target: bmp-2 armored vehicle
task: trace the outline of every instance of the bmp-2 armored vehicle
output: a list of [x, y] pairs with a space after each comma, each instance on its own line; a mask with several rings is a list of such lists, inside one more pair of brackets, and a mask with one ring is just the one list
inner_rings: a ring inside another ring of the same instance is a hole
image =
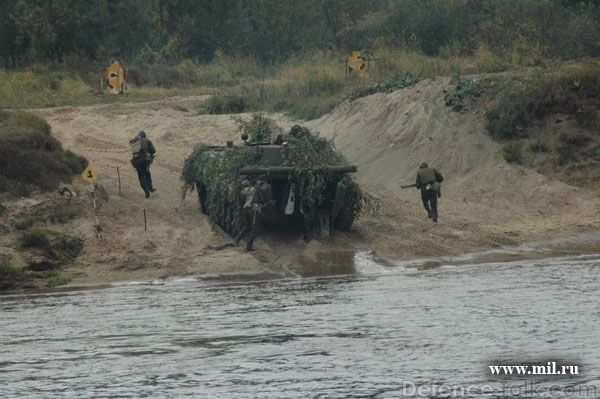
[[350, 178], [349, 173], [356, 172], [356, 166], [349, 165], [341, 155], [334, 150], [332, 142], [313, 134], [307, 129], [296, 125], [287, 134], [280, 131], [271, 121], [256, 114], [250, 122], [242, 122], [242, 145], [234, 145], [229, 141], [226, 146], [199, 146], [185, 162], [182, 174], [186, 190], [195, 188], [202, 212], [231, 235], [235, 235], [240, 230], [243, 201], [241, 194], [241, 184], [244, 179], [253, 182], [258, 179], [268, 182], [272, 189], [272, 203], [264, 210], [263, 223], [267, 225], [275, 225], [279, 228], [297, 228], [302, 225], [305, 237], [329, 235], [331, 229], [348, 230], [361, 211], [363, 204], [363, 194], [357, 184]]

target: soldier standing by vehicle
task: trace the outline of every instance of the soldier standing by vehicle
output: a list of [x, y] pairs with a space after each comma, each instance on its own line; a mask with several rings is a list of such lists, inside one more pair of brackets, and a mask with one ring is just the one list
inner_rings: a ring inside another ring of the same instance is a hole
[[257, 180], [254, 187], [256, 189], [252, 207], [253, 214], [252, 219], [252, 228], [248, 237], [246, 247], [247, 251], [254, 251], [253, 244], [259, 233], [261, 228], [261, 224], [268, 209], [268, 207], [273, 205], [273, 200], [272, 189], [269, 183], [265, 181], [266, 177], [261, 175]]
[[242, 211], [242, 226], [240, 231], [236, 237], [235, 240], [236, 245], [239, 245], [239, 241], [252, 231], [254, 223], [253, 222], [253, 207], [256, 191], [256, 187], [252, 186], [251, 182], [248, 180], [242, 180], [242, 188], [241, 192], [244, 203]]
[[147, 137], [145, 131], [140, 131], [134, 139], [130, 140], [133, 156], [131, 160], [131, 164], [137, 171], [140, 184], [145, 193], [146, 198], [149, 198], [150, 194], [151, 193], [156, 191], [153, 186], [151, 174], [149, 169], [150, 165], [153, 161], [156, 150], [152, 142]]
[[417, 173], [415, 187], [421, 190], [421, 194], [423, 205], [427, 212], [430, 219], [436, 224], [438, 220], [438, 214], [437, 205], [438, 197], [441, 197], [441, 184], [443, 181], [443, 176], [436, 170], [428, 166], [427, 162], [422, 162]]

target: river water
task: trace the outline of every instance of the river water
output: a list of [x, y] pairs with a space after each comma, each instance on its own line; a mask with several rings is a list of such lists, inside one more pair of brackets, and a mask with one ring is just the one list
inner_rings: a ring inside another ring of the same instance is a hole
[[[30, 397], [51, 398], [117, 397], [300, 398], [491, 397], [600, 397], [600, 255], [573, 256], [553, 259], [438, 267], [427, 269], [382, 264], [365, 253], [355, 255], [356, 274], [324, 278], [276, 280], [257, 282], [225, 282], [175, 278], [159, 284], [124, 284], [105, 289], [74, 291], [48, 294], [0, 296], [0, 389], [2, 398]], [[489, 364], [545, 363], [549, 361], [579, 366], [579, 375], [570, 378], [500, 379], [489, 374]]]

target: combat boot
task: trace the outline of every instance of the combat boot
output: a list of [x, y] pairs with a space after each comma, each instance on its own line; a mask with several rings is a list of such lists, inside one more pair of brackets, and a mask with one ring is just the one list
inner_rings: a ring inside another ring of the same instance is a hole
[[252, 240], [247, 241], [246, 246], [246, 250], [249, 252], [254, 251], [253, 245], [254, 239], [250, 239]]
[[435, 223], [439, 222], [438, 221], [438, 216], [437, 212], [434, 212], [432, 216], [432, 221]]

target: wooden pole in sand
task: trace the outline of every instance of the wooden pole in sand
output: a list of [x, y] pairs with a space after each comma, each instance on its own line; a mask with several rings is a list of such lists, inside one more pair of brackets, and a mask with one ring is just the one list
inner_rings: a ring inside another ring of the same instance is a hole
[[120, 168], [118, 164], [116, 168], [117, 168], [118, 182], [118, 193], [120, 197], [122, 193], [121, 190], [121, 183], [120, 172]]
[[97, 237], [99, 240], [101, 237], [101, 233], [102, 229], [100, 228], [99, 221], [97, 214], [97, 209], [95, 193], [94, 187], [93, 183], [90, 183], [90, 189], [91, 191], [93, 204], [95, 221], [95, 225]]

